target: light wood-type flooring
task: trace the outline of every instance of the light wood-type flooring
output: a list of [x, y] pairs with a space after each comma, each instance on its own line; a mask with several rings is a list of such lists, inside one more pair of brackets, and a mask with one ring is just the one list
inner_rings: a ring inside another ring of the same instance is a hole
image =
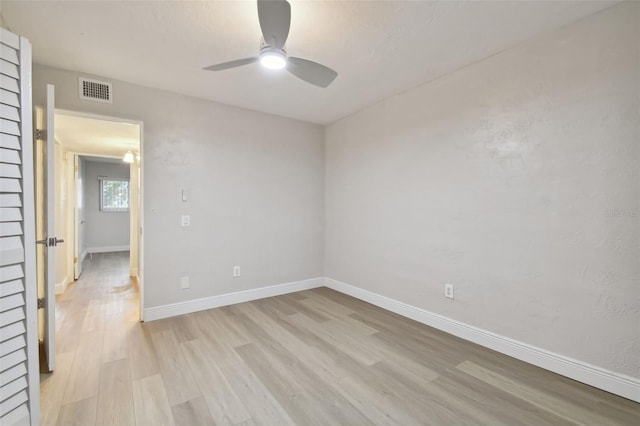
[[331, 290], [322, 288], [146, 323], [138, 323], [138, 296], [136, 287], [128, 276], [128, 252], [94, 255], [80, 278], [57, 299], [58, 365], [55, 373], [41, 376], [42, 424], [197, 425], [201, 424], [264, 425], [419, 425], [481, 424], [490, 425], [640, 424], [640, 405], [464, 341]]

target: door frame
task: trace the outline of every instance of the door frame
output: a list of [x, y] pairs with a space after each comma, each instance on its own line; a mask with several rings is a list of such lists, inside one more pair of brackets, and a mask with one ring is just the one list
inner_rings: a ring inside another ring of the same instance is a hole
[[[144, 322], [144, 241], [143, 237], [144, 221], [144, 123], [139, 120], [104, 115], [64, 109], [56, 108], [54, 113], [59, 114], [92, 119], [139, 125], [139, 146], [140, 160], [138, 161], [139, 177], [139, 189], [137, 219], [137, 229], [134, 228], [134, 216], [130, 210], [130, 243], [133, 241], [133, 231], [136, 230], [137, 236], [138, 268], [134, 271], [130, 263], [130, 273], [135, 272], [139, 291], [139, 320]], [[95, 154], [74, 151], [69, 153], [81, 156], [98, 156]], [[97, 155], [104, 157], [114, 157], [106, 155]], [[74, 198], [76, 190], [74, 181]], [[132, 173], [135, 167], [130, 167]], [[74, 239], [77, 238], [75, 231], [74, 232]], [[130, 244], [130, 248], [134, 245]]]
[[70, 255], [68, 254], [68, 265], [72, 271], [72, 281], [78, 280], [81, 272], [81, 254], [78, 247], [79, 231], [78, 204], [78, 178], [79, 166], [78, 155], [68, 151], [72, 158], [66, 158], [68, 170], [67, 179], [70, 179], [71, 194], [67, 202], [67, 225], [71, 218], [71, 225], [67, 229], [72, 232], [72, 237], [69, 245], [72, 249]]

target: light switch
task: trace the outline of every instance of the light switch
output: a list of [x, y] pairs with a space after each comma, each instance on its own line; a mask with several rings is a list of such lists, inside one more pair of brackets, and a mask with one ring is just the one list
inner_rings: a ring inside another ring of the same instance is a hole
[[189, 289], [190, 287], [190, 282], [189, 277], [181, 277], [180, 280], [180, 288], [183, 289]]
[[182, 200], [183, 202], [187, 202], [188, 200], [188, 190], [184, 189], [182, 191]]
[[181, 218], [181, 225], [182, 227], [186, 227], [190, 226], [190, 216], [188, 215], [182, 215]]

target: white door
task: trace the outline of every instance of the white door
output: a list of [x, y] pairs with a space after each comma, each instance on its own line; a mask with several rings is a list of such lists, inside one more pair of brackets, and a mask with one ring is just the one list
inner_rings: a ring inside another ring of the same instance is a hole
[[38, 266], [38, 281], [44, 284], [42, 298], [44, 302], [39, 303], [39, 307], [44, 310], [44, 315], [39, 317], [43, 322], [43, 345], [49, 371], [53, 371], [55, 367], [55, 258], [56, 246], [65, 241], [58, 239], [55, 235], [55, 182], [54, 119], [55, 89], [53, 85], [47, 85], [47, 98], [45, 109], [37, 111], [37, 127], [40, 132], [36, 142], [41, 145], [35, 150], [42, 153], [42, 162], [35, 162], [42, 165], [41, 176], [36, 185], [41, 187], [38, 193], [42, 195], [37, 197], [40, 204], [43, 220], [37, 222], [36, 234], [38, 238], [37, 243], [44, 247], [44, 252], [37, 256]]

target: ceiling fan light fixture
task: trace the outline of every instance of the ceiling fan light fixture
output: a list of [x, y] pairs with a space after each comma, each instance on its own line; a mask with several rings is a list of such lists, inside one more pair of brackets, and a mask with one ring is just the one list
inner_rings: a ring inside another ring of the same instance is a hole
[[287, 0], [257, 0], [258, 18], [262, 35], [259, 57], [249, 57], [212, 65], [203, 69], [209, 71], [221, 71], [260, 62], [263, 67], [276, 70], [285, 68], [289, 73], [306, 82], [321, 88], [327, 88], [337, 76], [337, 72], [316, 62], [294, 56], [288, 57], [285, 48], [291, 24], [291, 6]]
[[270, 69], [283, 69], [286, 65], [286, 55], [283, 50], [271, 48], [266, 48], [261, 51], [260, 56], [260, 62], [263, 67]]

